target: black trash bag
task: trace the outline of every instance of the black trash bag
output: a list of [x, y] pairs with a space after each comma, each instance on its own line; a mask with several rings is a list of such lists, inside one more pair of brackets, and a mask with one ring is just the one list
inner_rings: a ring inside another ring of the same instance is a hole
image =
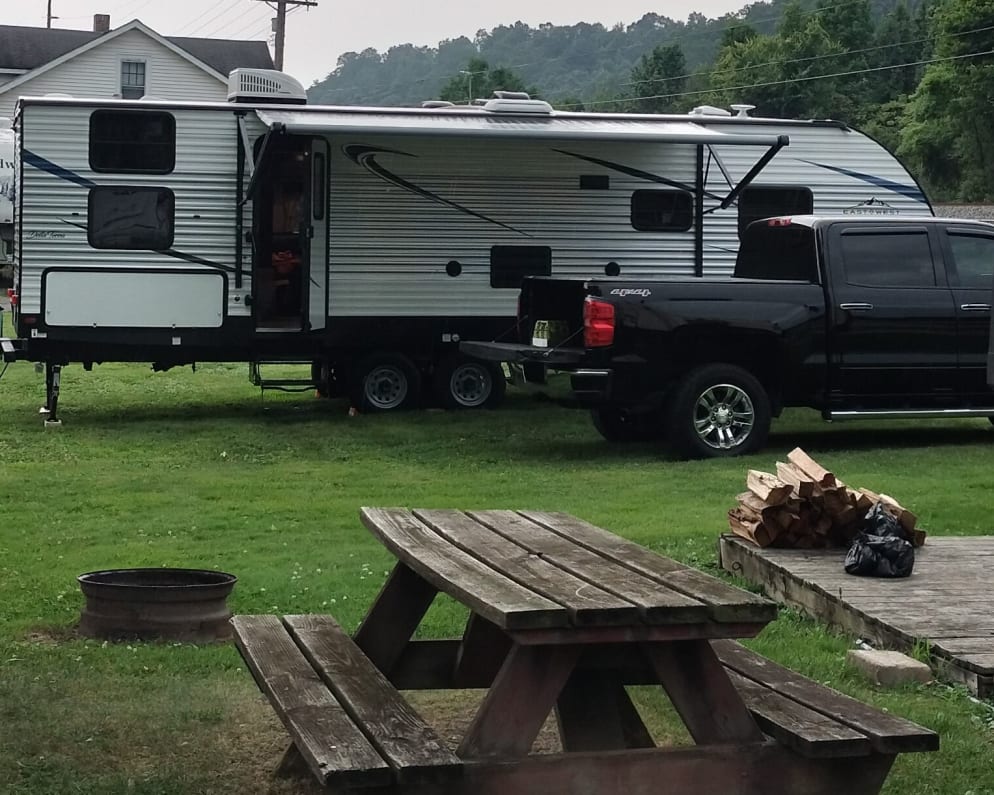
[[886, 578], [901, 578], [911, 575], [915, 560], [914, 548], [911, 543], [897, 535], [880, 536], [861, 531], [854, 539], [845, 559], [845, 570], [848, 574], [860, 576], [870, 576]]
[[867, 534], [884, 537], [893, 536], [907, 541], [911, 540], [908, 535], [895, 516], [886, 510], [883, 502], [876, 502], [866, 514], [863, 529]]

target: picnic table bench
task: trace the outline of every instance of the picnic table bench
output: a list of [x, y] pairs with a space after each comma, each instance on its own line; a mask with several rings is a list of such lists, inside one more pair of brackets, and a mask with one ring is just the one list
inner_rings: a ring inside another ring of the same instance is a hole
[[[309, 769], [325, 786], [409, 794], [474, 795], [572, 793], [681, 793], [859, 795], [879, 792], [897, 753], [938, 749], [937, 734], [804, 678], [752, 652], [732, 639], [753, 637], [776, 616], [776, 605], [566, 514], [523, 511], [460, 511], [362, 508], [362, 523], [397, 557], [397, 564], [353, 637], [327, 615], [237, 616], [232, 620], [238, 648], [293, 739], [278, 770]], [[486, 688], [482, 702], [454, 753], [407, 701], [402, 690]], [[695, 745], [658, 748], [624, 686], [662, 685]], [[470, 608], [462, 638], [414, 639], [415, 632], [439, 591]], [[529, 754], [537, 734], [554, 709], [562, 745], [562, 753]]]

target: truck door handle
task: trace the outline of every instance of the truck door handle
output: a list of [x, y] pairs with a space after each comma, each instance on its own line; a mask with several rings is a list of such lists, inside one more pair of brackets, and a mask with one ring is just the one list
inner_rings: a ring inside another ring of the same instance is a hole
[[991, 305], [984, 303], [979, 303], [975, 304], [969, 303], [961, 305], [960, 309], [963, 311], [991, 311]]
[[854, 302], [856, 303], [840, 303], [839, 308], [843, 310], [873, 310], [873, 305], [869, 303]]

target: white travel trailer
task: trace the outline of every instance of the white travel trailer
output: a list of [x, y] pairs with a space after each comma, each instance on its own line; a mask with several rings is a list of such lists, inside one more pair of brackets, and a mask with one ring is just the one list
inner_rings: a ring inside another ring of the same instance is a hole
[[879, 144], [841, 122], [768, 120], [706, 107], [685, 115], [659, 116], [560, 112], [525, 96], [504, 94], [470, 107], [428, 102], [424, 108], [308, 107], [301, 85], [279, 72], [235, 70], [228, 104], [22, 97], [15, 121], [18, 182], [14, 294], [17, 339], [2, 341], [6, 359], [27, 359], [48, 364], [48, 407], [55, 408], [60, 366], [72, 362], [151, 361], [159, 369], [202, 361], [248, 361], [257, 375], [260, 362], [312, 362], [313, 384], [325, 394], [348, 394], [362, 408], [387, 410], [416, 401], [423, 381], [445, 406], [492, 405], [504, 390], [499, 371], [458, 354], [459, 339], [495, 339], [513, 332], [519, 284], [526, 275], [724, 276], [732, 272], [740, 228], [756, 218], [792, 213], [931, 214], [929, 202], [909, 172]]

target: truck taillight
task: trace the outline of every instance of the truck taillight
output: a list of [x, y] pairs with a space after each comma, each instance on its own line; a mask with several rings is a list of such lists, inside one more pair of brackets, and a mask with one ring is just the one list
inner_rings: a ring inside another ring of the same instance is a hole
[[609, 346], [613, 344], [615, 328], [615, 310], [613, 304], [591, 297], [585, 299], [583, 316], [584, 322], [584, 345], [589, 348]]
[[8, 288], [7, 293], [10, 303], [12, 307], [16, 307], [18, 304], [18, 295], [14, 288]]

